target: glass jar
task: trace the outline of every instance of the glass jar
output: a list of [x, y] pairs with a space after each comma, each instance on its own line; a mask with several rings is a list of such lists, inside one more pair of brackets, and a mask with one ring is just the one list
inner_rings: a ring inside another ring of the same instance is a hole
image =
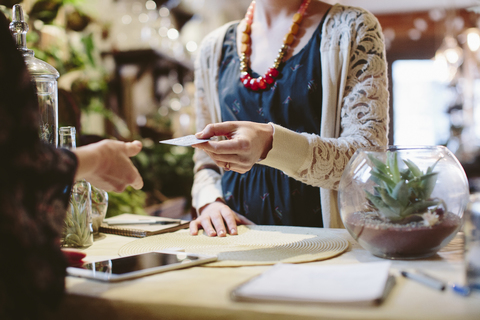
[[63, 235], [62, 247], [85, 248], [91, 246], [93, 243], [92, 218], [91, 186], [91, 184], [84, 180], [76, 181], [73, 186], [65, 220], [65, 225]]
[[17, 44], [17, 49], [22, 53], [29, 72], [36, 87], [36, 91], [38, 100], [40, 115], [40, 130], [39, 134], [41, 139], [58, 147], [58, 95], [57, 80], [59, 73], [57, 70], [47, 63], [34, 57], [34, 52], [26, 48], [26, 34], [29, 29], [28, 24], [25, 22], [23, 8], [18, 4], [13, 6], [12, 19], [10, 25], [10, 29]]
[[461, 226], [463, 213], [468, 200], [469, 191], [467, 178], [461, 165], [454, 155], [446, 148], [442, 146], [408, 147], [391, 146], [386, 148], [359, 149], [351, 158], [341, 178], [339, 189], [338, 203], [343, 224], [357, 242], [376, 256], [393, 259], [415, 259], [433, 255], [453, 238]]
[[59, 134], [60, 140], [59, 138], [60, 143], [59, 146], [66, 149], [71, 150], [76, 149], [76, 128], [72, 126], [67, 126], [65, 127], [61, 127], [59, 130]]
[[465, 215], [464, 233], [465, 235], [465, 255], [464, 255], [466, 270], [465, 274], [466, 276], [466, 284], [472, 289], [480, 291], [480, 193], [471, 194]]
[[107, 192], [92, 185], [92, 227], [94, 236], [99, 234], [99, 229], [106, 215], [108, 207], [108, 194]]
[[[92, 191], [90, 183], [84, 180], [80, 180], [75, 182], [72, 188], [71, 195], [67, 210], [62, 240], [62, 247], [84, 248], [93, 245], [92, 215]], [[75, 127], [63, 127], [59, 129], [60, 141], [60, 147], [71, 150], [76, 148], [76, 132]]]

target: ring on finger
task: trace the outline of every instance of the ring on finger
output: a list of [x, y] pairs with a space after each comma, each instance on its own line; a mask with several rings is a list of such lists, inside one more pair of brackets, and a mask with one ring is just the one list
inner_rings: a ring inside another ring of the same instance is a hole
[[231, 163], [227, 162], [224, 167], [225, 170], [228, 171], [230, 170], [230, 164]]

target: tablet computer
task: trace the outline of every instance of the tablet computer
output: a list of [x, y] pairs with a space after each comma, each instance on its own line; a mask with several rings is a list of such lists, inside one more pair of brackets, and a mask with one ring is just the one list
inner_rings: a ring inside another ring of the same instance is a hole
[[181, 252], [176, 252], [154, 251], [140, 254], [93, 262], [84, 263], [81, 267], [67, 267], [67, 275], [87, 278], [102, 281], [113, 282], [131, 279], [162, 272], [184, 268], [212, 262], [217, 260], [216, 256], [203, 255]]

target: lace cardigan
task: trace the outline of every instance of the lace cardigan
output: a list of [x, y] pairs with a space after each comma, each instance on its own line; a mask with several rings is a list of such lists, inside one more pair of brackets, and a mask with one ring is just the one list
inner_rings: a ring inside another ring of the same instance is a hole
[[[273, 145], [266, 158], [259, 163], [282, 170], [288, 175], [307, 184], [320, 187], [323, 222], [325, 227], [343, 227], [338, 210], [337, 191], [341, 176], [346, 165], [357, 148], [388, 145], [388, 109], [387, 68], [382, 31], [377, 19], [370, 13], [362, 9], [336, 4], [329, 10], [322, 30], [321, 55], [323, 99], [318, 108], [322, 108], [321, 129], [320, 135], [295, 132], [274, 124]], [[223, 39], [230, 23], [212, 31], [203, 41], [195, 65], [196, 105], [196, 125], [198, 130], [202, 130], [207, 124], [222, 122], [217, 87], [218, 73]], [[221, 170], [200, 170], [215, 165], [208, 155], [200, 149], [196, 149], [194, 154], [195, 168], [194, 183], [192, 189], [193, 207], [198, 208], [223, 197], [221, 186]]]

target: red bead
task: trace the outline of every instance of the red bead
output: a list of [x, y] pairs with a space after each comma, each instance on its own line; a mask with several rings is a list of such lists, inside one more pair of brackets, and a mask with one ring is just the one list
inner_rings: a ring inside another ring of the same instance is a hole
[[250, 89], [251, 88], [250, 83], [251, 79], [252, 78], [249, 77], [245, 78], [242, 82], [244, 86], [248, 89]]
[[264, 78], [266, 83], [269, 85], [273, 83], [275, 81], [274, 78], [273, 78], [269, 75], [265, 75]]
[[248, 73], [245, 74], [241, 75], [240, 79], [243, 84], [244, 80], [248, 79], [249, 82], [251, 77]]
[[252, 78], [249, 83], [250, 85], [250, 89], [254, 90], [252, 91], [257, 91], [259, 89], [259, 85], [257, 81], [256, 81], [257, 79]]
[[262, 77], [258, 77], [256, 81], [258, 84], [259, 89], [263, 90], [266, 89], [267, 86], [266, 83]]
[[279, 73], [277, 69], [273, 68], [269, 68], [271, 69], [268, 69], [267, 74], [271, 76], [272, 78], [276, 78], [277, 77]]

